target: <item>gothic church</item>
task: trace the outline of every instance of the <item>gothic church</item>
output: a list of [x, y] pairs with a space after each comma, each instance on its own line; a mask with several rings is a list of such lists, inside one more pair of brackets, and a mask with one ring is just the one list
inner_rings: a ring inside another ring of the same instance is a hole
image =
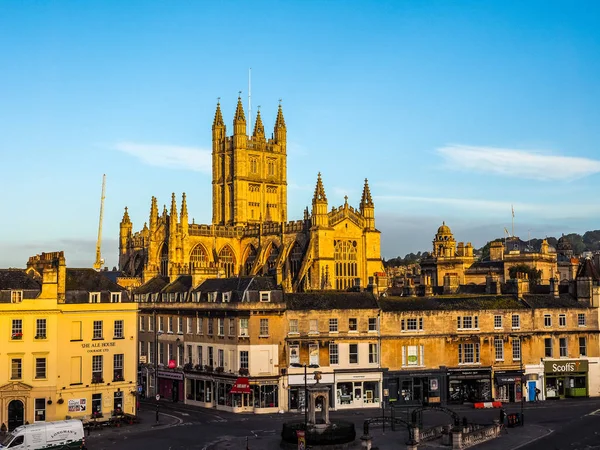
[[219, 102], [216, 109], [212, 130], [212, 225], [189, 223], [185, 192], [182, 196], [180, 210], [173, 193], [169, 210], [165, 207], [160, 215], [157, 198], [152, 197], [149, 220], [140, 231], [135, 232], [126, 208], [120, 226], [119, 253], [119, 268], [123, 276], [135, 278], [144, 283], [159, 275], [175, 280], [180, 275], [190, 275], [194, 286], [209, 278], [261, 275], [271, 275], [288, 292], [329, 289], [344, 290], [349, 288], [387, 285], [380, 255], [380, 233], [375, 227], [374, 206], [367, 180], [365, 181], [359, 208], [354, 208], [347, 203], [330, 210], [320, 173], [317, 178], [311, 210], [305, 209], [302, 220], [287, 222], [287, 186], [286, 125], [280, 104], [271, 138], [267, 139], [259, 110], [251, 137], [247, 135], [247, 123], [241, 99], [239, 97], [233, 123], [233, 135], [228, 137]]

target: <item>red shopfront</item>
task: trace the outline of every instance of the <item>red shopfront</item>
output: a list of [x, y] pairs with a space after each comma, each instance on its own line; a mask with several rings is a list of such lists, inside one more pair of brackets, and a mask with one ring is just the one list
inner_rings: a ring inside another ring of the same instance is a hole
[[161, 371], [159, 370], [157, 375], [158, 377], [158, 392], [162, 398], [175, 402], [184, 401], [184, 383], [183, 385], [184, 376], [182, 372], [172, 371]]

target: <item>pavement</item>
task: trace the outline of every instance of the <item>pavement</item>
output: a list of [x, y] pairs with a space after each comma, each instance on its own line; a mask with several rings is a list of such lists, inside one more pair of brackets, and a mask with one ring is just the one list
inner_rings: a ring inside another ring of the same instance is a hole
[[[160, 423], [156, 427], [155, 420], [156, 401], [145, 400], [141, 402], [140, 423], [119, 428], [108, 428], [93, 432], [87, 439], [89, 450], [128, 450], [140, 448], [147, 450], [261, 450], [280, 449], [280, 435], [283, 422], [291, 420], [300, 420], [304, 417], [302, 413], [268, 414], [238, 414], [160, 400]], [[572, 450], [600, 448], [600, 399], [579, 399], [556, 402], [540, 402], [525, 405], [525, 426], [509, 429], [497, 439], [480, 444], [472, 448], [484, 450], [542, 450], [567, 449]], [[373, 438], [373, 449], [386, 450], [405, 449], [407, 436], [405, 428], [392, 431], [386, 424], [385, 434], [382, 428], [370, 427]], [[331, 419], [352, 421], [355, 425], [358, 438], [362, 433], [364, 420], [379, 415], [381, 410], [357, 409], [359, 410], [331, 411]], [[470, 405], [450, 406], [461, 418], [466, 417], [469, 422], [488, 424], [498, 417], [500, 411], [492, 409], [476, 410]], [[425, 428], [449, 421], [449, 416], [437, 411], [427, 411], [423, 416]], [[420, 445], [419, 449], [442, 448], [439, 441]], [[504, 405], [507, 413], [520, 412], [520, 404]], [[355, 449], [360, 449], [360, 440], [356, 439]], [[408, 412], [398, 410], [397, 417]]]
[[[479, 450], [516, 450], [550, 434], [553, 431], [545, 427], [532, 424], [510, 429], [502, 434], [499, 438], [470, 447]], [[278, 433], [273, 434], [233, 438], [225, 436], [220, 440], [207, 447], [207, 450], [271, 450], [280, 449], [280, 443], [281, 439]], [[400, 431], [389, 431], [385, 433], [381, 429], [372, 431], [372, 450], [405, 449], [406, 445], [407, 433]], [[424, 442], [419, 445], [418, 449], [447, 449], [451, 447], [441, 445], [440, 440], [429, 442]], [[361, 430], [357, 430], [357, 438], [353, 446], [348, 448], [353, 450], [362, 448], [359, 437]]]
[[90, 434], [86, 434], [86, 444], [89, 449], [100, 450], [106, 448], [111, 444], [118, 440], [123, 440], [134, 434], [167, 429], [182, 424], [183, 420], [176, 416], [159, 410], [159, 420], [157, 424], [156, 419], [156, 410], [146, 407], [142, 407], [138, 412], [137, 416], [139, 422], [132, 425], [110, 426], [92, 430]]

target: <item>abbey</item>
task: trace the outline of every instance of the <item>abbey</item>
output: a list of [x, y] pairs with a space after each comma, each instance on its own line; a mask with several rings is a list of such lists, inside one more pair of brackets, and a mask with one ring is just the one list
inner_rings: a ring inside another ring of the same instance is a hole
[[170, 211], [165, 207], [160, 215], [157, 198], [152, 197], [149, 220], [140, 231], [135, 232], [126, 208], [120, 227], [119, 269], [127, 276], [144, 283], [157, 276], [168, 277], [172, 280], [181, 275], [190, 275], [194, 286], [209, 278], [263, 275], [273, 276], [286, 292], [329, 289], [343, 290], [356, 287], [385, 286], [386, 282], [380, 254], [380, 233], [375, 227], [375, 208], [366, 178], [358, 209], [349, 205], [347, 199], [343, 205], [330, 209], [320, 173], [317, 178], [311, 209], [304, 211], [302, 220], [287, 221], [287, 156], [286, 151], [287, 131], [282, 109], [280, 104], [271, 138], [267, 138], [259, 110], [251, 137], [247, 133], [247, 123], [241, 99], [239, 97], [233, 123], [233, 136], [228, 136], [219, 103], [216, 109], [212, 130], [212, 225], [189, 223], [185, 192], [182, 197], [179, 212], [175, 193], [171, 200]]

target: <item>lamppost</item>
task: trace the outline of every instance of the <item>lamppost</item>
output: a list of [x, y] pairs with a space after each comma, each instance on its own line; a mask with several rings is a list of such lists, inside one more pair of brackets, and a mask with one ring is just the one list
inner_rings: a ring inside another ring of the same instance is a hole
[[520, 422], [521, 426], [524, 426], [524, 390], [526, 379], [524, 372], [523, 359], [523, 349], [522, 342], [519, 338], [520, 354], [520, 359], [521, 381], [521, 409]]
[[154, 311], [154, 319], [155, 341], [155, 346], [154, 351], [155, 349], [154, 366], [154, 394], [157, 395], [159, 390], [158, 387], [158, 374], [159, 352], [158, 345], [159, 337], [163, 331], [158, 329], [158, 319], [156, 315], [156, 311]]
[[304, 386], [305, 384], [304, 391], [304, 428], [305, 432], [307, 430], [308, 414], [308, 399], [307, 378], [307, 365], [303, 363], [304, 371]]

